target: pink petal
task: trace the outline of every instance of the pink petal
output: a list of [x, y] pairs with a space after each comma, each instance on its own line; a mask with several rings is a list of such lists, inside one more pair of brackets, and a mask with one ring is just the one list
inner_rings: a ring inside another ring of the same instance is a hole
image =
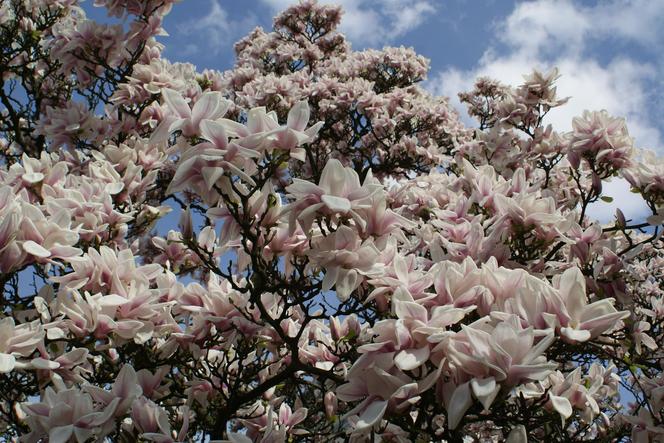
[[214, 121], [205, 119], [200, 122], [200, 128], [202, 137], [208, 140], [214, 144], [217, 148], [223, 150], [227, 148], [228, 142], [228, 137], [226, 133], [225, 127], [221, 123]]
[[204, 119], [212, 119], [216, 117], [217, 112], [221, 105], [222, 98], [220, 92], [215, 91], [213, 92], [204, 92], [194, 105], [191, 114], [192, 123], [194, 127], [198, 127], [199, 123]]
[[181, 94], [171, 89], [163, 88], [162, 91], [162, 96], [167, 106], [181, 118], [184, 119], [191, 117], [191, 111], [188, 104], [181, 95]]

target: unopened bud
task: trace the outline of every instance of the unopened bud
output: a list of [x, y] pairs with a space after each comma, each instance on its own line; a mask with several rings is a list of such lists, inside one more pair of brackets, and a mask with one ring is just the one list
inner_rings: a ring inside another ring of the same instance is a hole
[[615, 213], [617, 225], [622, 228], [626, 226], [626, 220], [623, 212], [618, 208], [616, 210], [616, 215]]
[[602, 183], [601, 179], [598, 174], [597, 174], [593, 172], [592, 177], [592, 192], [596, 195], [600, 195], [602, 191]]
[[336, 395], [332, 391], [328, 391], [324, 397], [324, 406], [326, 415], [328, 419], [332, 419], [335, 416], [338, 409], [338, 401]]
[[182, 235], [183, 239], [187, 240], [193, 238], [193, 226], [191, 214], [189, 206], [182, 213], [179, 222]]

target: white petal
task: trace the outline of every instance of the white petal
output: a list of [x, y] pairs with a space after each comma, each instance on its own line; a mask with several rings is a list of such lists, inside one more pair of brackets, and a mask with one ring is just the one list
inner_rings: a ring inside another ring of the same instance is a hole
[[339, 267], [335, 266], [334, 267], [330, 267], [325, 270], [325, 274], [324, 278], [322, 282], [322, 290], [327, 291], [331, 289], [335, 284], [338, 277], [339, 271]]
[[31, 173], [26, 173], [22, 175], [22, 179], [28, 183], [34, 184], [35, 183], [41, 182], [44, 178], [44, 174], [37, 172], [33, 172]]
[[201, 135], [206, 139], [213, 143], [216, 147], [223, 150], [227, 148], [228, 142], [228, 137], [226, 133], [225, 127], [221, 123], [214, 121], [205, 119], [200, 122]]
[[47, 360], [43, 358], [35, 358], [31, 360], [31, 365], [36, 369], [51, 370], [56, 369], [60, 367], [60, 365], [58, 362]]
[[339, 299], [339, 300], [343, 301], [347, 300], [352, 292], [356, 289], [359, 284], [359, 280], [357, 272], [354, 270], [343, 270], [340, 274], [336, 281], [335, 290]]
[[549, 394], [549, 397], [552, 403], [553, 407], [562, 417], [567, 418], [571, 416], [573, 412], [571, 404], [567, 398], [553, 395]]
[[120, 182], [116, 182], [114, 183], [110, 183], [105, 186], [105, 190], [108, 194], [113, 195], [119, 194], [124, 188], [124, 183]]
[[220, 178], [224, 175], [225, 171], [222, 167], [204, 167], [200, 169], [207, 187], [207, 190], [210, 191], [215, 185]]
[[351, 208], [351, 204], [349, 200], [345, 198], [329, 195], [322, 195], [321, 200], [330, 210], [334, 212], [338, 212], [344, 214], [348, 212]]
[[15, 362], [15, 357], [13, 355], [4, 353], [0, 353], [0, 373], [6, 373], [11, 371], [14, 369], [16, 361]]
[[403, 371], [412, 370], [420, 366], [426, 362], [430, 354], [429, 346], [426, 346], [418, 349], [411, 349], [403, 350], [396, 355], [394, 361], [396, 366]]
[[204, 92], [194, 105], [191, 113], [192, 123], [196, 126], [204, 119], [210, 119], [215, 118], [218, 110], [221, 104], [221, 100], [222, 98], [220, 92], [215, 91], [213, 92]]
[[309, 120], [310, 116], [310, 110], [307, 101], [300, 101], [288, 112], [287, 123], [288, 128], [298, 131], [304, 131]]
[[475, 396], [482, 404], [485, 409], [488, 410], [499, 391], [499, 386], [497, 386], [493, 377], [490, 377], [485, 379], [476, 379], [471, 380], [471, 385], [473, 392]]
[[51, 256], [51, 252], [33, 241], [29, 240], [23, 243], [23, 248], [26, 252], [30, 254], [38, 257], [45, 258]]
[[449, 429], [455, 429], [458, 425], [468, 409], [472, 405], [472, 401], [470, 387], [468, 382], [466, 382], [456, 388], [452, 395], [448, 409], [448, 423]]
[[127, 303], [130, 301], [126, 298], [115, 294], [110, 294], [101, 297], [97, 301], [98, 305], [102, 307], [116, 307]]
[[421, 321], [426, 324], [428, 320], [428, 314], [426, 308], [419, 304], [418, 303], [398, 300], [395, 300], [393, 305], [394, 311], [398, 318], [403, 319], [413, 319]]
[[560, 279], [560, 292], [565, 301], [565, 305], [571, 317], [575, 319], [579, 319], [581, 315], [584, 306], [586, 306], [587, 302], [585, 286], [585, 280], [581, 272], [578, 267], [573, 267], [566, 270], [562, 275]]
[[590, 339], [591, 335], [590, 331], [586, 330], [582, 330], [566, 327], [560, 329], [560, 331], [562, 336], [570, 340], [578, 342], [584, 342]]
[[191, 111], [188, 105], [184, 99], [181, 94], [173, 90], [166, 88], [162, 88], [162, 96], [165, 102], [169, 108], [173, 111], [181, 118], [189, 118], [191, 115]]
[[73, 433], [74, 427], [73, 425], [69, 425], [65, 426], [61, 426], [50, 429], [49, 434], [49, 443], [64, 443], [68, 442]]
[[388, 401], [376, 401], [367, 407], [360, 417], [356, 424], [356, 430], [361, 431], [372, 427], [381, 420], [386, 410], [388, 405]]

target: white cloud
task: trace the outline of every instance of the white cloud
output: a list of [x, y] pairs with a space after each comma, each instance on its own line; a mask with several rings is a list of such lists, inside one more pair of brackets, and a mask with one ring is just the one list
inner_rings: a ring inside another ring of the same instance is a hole
[[[612, 16], [621, 13], [616, 9], [618, 3], [601, 3], [594, 8], [581, 8], [566, 0], [538, 0], [540, 1], [519, 4], [506, 20], [496, 26], [498, 40], [509, 49], [505, 55], [495, 47], [488, 47], [476, 67], [468, 71], [463, 71], [453, 68], [434, 76], [428, 84], [435, 92], [450, 96], [453, 102], [460, 107], [455, 93], [471, 89], [475, 78], [479, 76], [489, 76], [515, 86], [522, 81], [522, 75], [528, 73], [534, 68], [545, 70], [555, 66], [559, 67], [562, 77], [557, 81], [559, 95], [572, 97], [568, 104], [551, 112], [548, 119], [558, 130], [568, 130], [571, 126], [571, 119], [586, 109], [605, 109], [615, 115], [625, 117], [631, 132], [639, 145], [656, 149], [662, 145], [662, 136], [651, 119], [652, 91], [663, 67], [635, 60], [624, 55], [616, 55], [609, 61], [603, 63], [588, 53], [588, 39], [598, 39], [600, 35], [608, 35], [612, 26], [619, 21]], [[653, 31], [646, 29], [640, 33], [636, 24], [613, 27], [612, 39], [631, 39], [648, 45]], [[625, 3], [624, 16], [630, 17], [636, 5], [643, 2]], [[664, 19], [664, 3], [660, 3], [660, 14]], [[657, 16], [656, 11], [652, 11], [652, 17]], [[649, 23], [653, 18], [643, 19]]]
[[582, 2], [575, 2], [568, 0], [539, 0], [519, 4], [505, 21], [499, 27], [501, 40], [516, 47], [532, 46], [540, 50], [551, 50], [563, 46], [565, 50], [580, 50], [588, 40], [609, 39], [622, 39], [644, 44], [662, 46], [661, 31], [664, 24], [664, 2], [648, 0], [622, 0], [602, 1], [593, 6], [584, 6]]
[[[396, 38], [404, 35], [421, 25], [429, 15], [436, 11], [432, 0], [336, 0], [329, 3], [341, 5], [344, 11], [340, 29], [349, 39], [352, 43], [362, 46], [375, 46], [390, 43]], [[296, 2], [292, 0], [261, 0], [272, 8], [274, 12], [279, 12]]]
[[[659, 52], [664, 46], [664, 2], [654, 2], [645, 0], [600, 2], [592, 7], [584, 7], [570, 0], [538, 0], [533, 2], [519, 3], [508, 17], [495, 25], [496, 43], [487, 49], [475, 67], [466, 71], [453, 68], [437, 74], [427, 83], [427, 87], [439, 94], [450, 96], [452, 103], [459, 108], [466, 121], [470, 121], [456, 95], [459, 91], [469, 91], [477, 76], [488, 76], [516, 86], [521, 83], [523, 75], [535, 68], [546, 70], [557, 65], [562, 76], [557, 82], [559, 96], [572, 96], [568, 104], [551, 111], [547, 118], [559, 132], [571, 129], [571, 120], [585, 109], [605, 109], [613, 115], [626, 118], [630, 134], [635, 137], [637, 146], [654, 149], [664, 155], [663, 137], [654, 119], [657, 103], [663, 95], [661, 79], [664, 74], [664, 63], [656, 64], [657, 57], [651, 57], [647, 63], [636, 59], [629, 53], [620, 53], [620, 49], [635, 45], [645, 51]], [[605, 185], [605, 191], [615, 199], [613, 204], [599, 203], [593, 207], [593, 215], [605, 221], [612, 219], [616, 206], [625, 207], [626, 217], [637, 217], [645, 213], [643, 202], [633, 194], [623, 180], [615, 180]], [[601, 56], [596, 50], [597, 45], [611, 45], [613, 49], [601, 51]]]
[[202, 16], [178, 24], [177, 29], [178, 34], [193, 40], [182, 46], [181, 55], [190, 55], [204, 51], [217, 55], [222, 51], [230, 49], [236, 39], [253, 27], [253, 24], [257, 22], [255, 16], [251, 13], [242, 18], [231, 18], [228, 13], [220, 4], [219, 0], [209, 0], [209, 10]]

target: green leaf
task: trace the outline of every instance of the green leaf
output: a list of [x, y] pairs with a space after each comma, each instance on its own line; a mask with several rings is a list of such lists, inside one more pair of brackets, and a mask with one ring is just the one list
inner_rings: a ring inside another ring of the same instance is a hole
[[613, 202], [613, 198], [609, 196], [601, 196], [600, 199], [605, 202], [609, 203]]

